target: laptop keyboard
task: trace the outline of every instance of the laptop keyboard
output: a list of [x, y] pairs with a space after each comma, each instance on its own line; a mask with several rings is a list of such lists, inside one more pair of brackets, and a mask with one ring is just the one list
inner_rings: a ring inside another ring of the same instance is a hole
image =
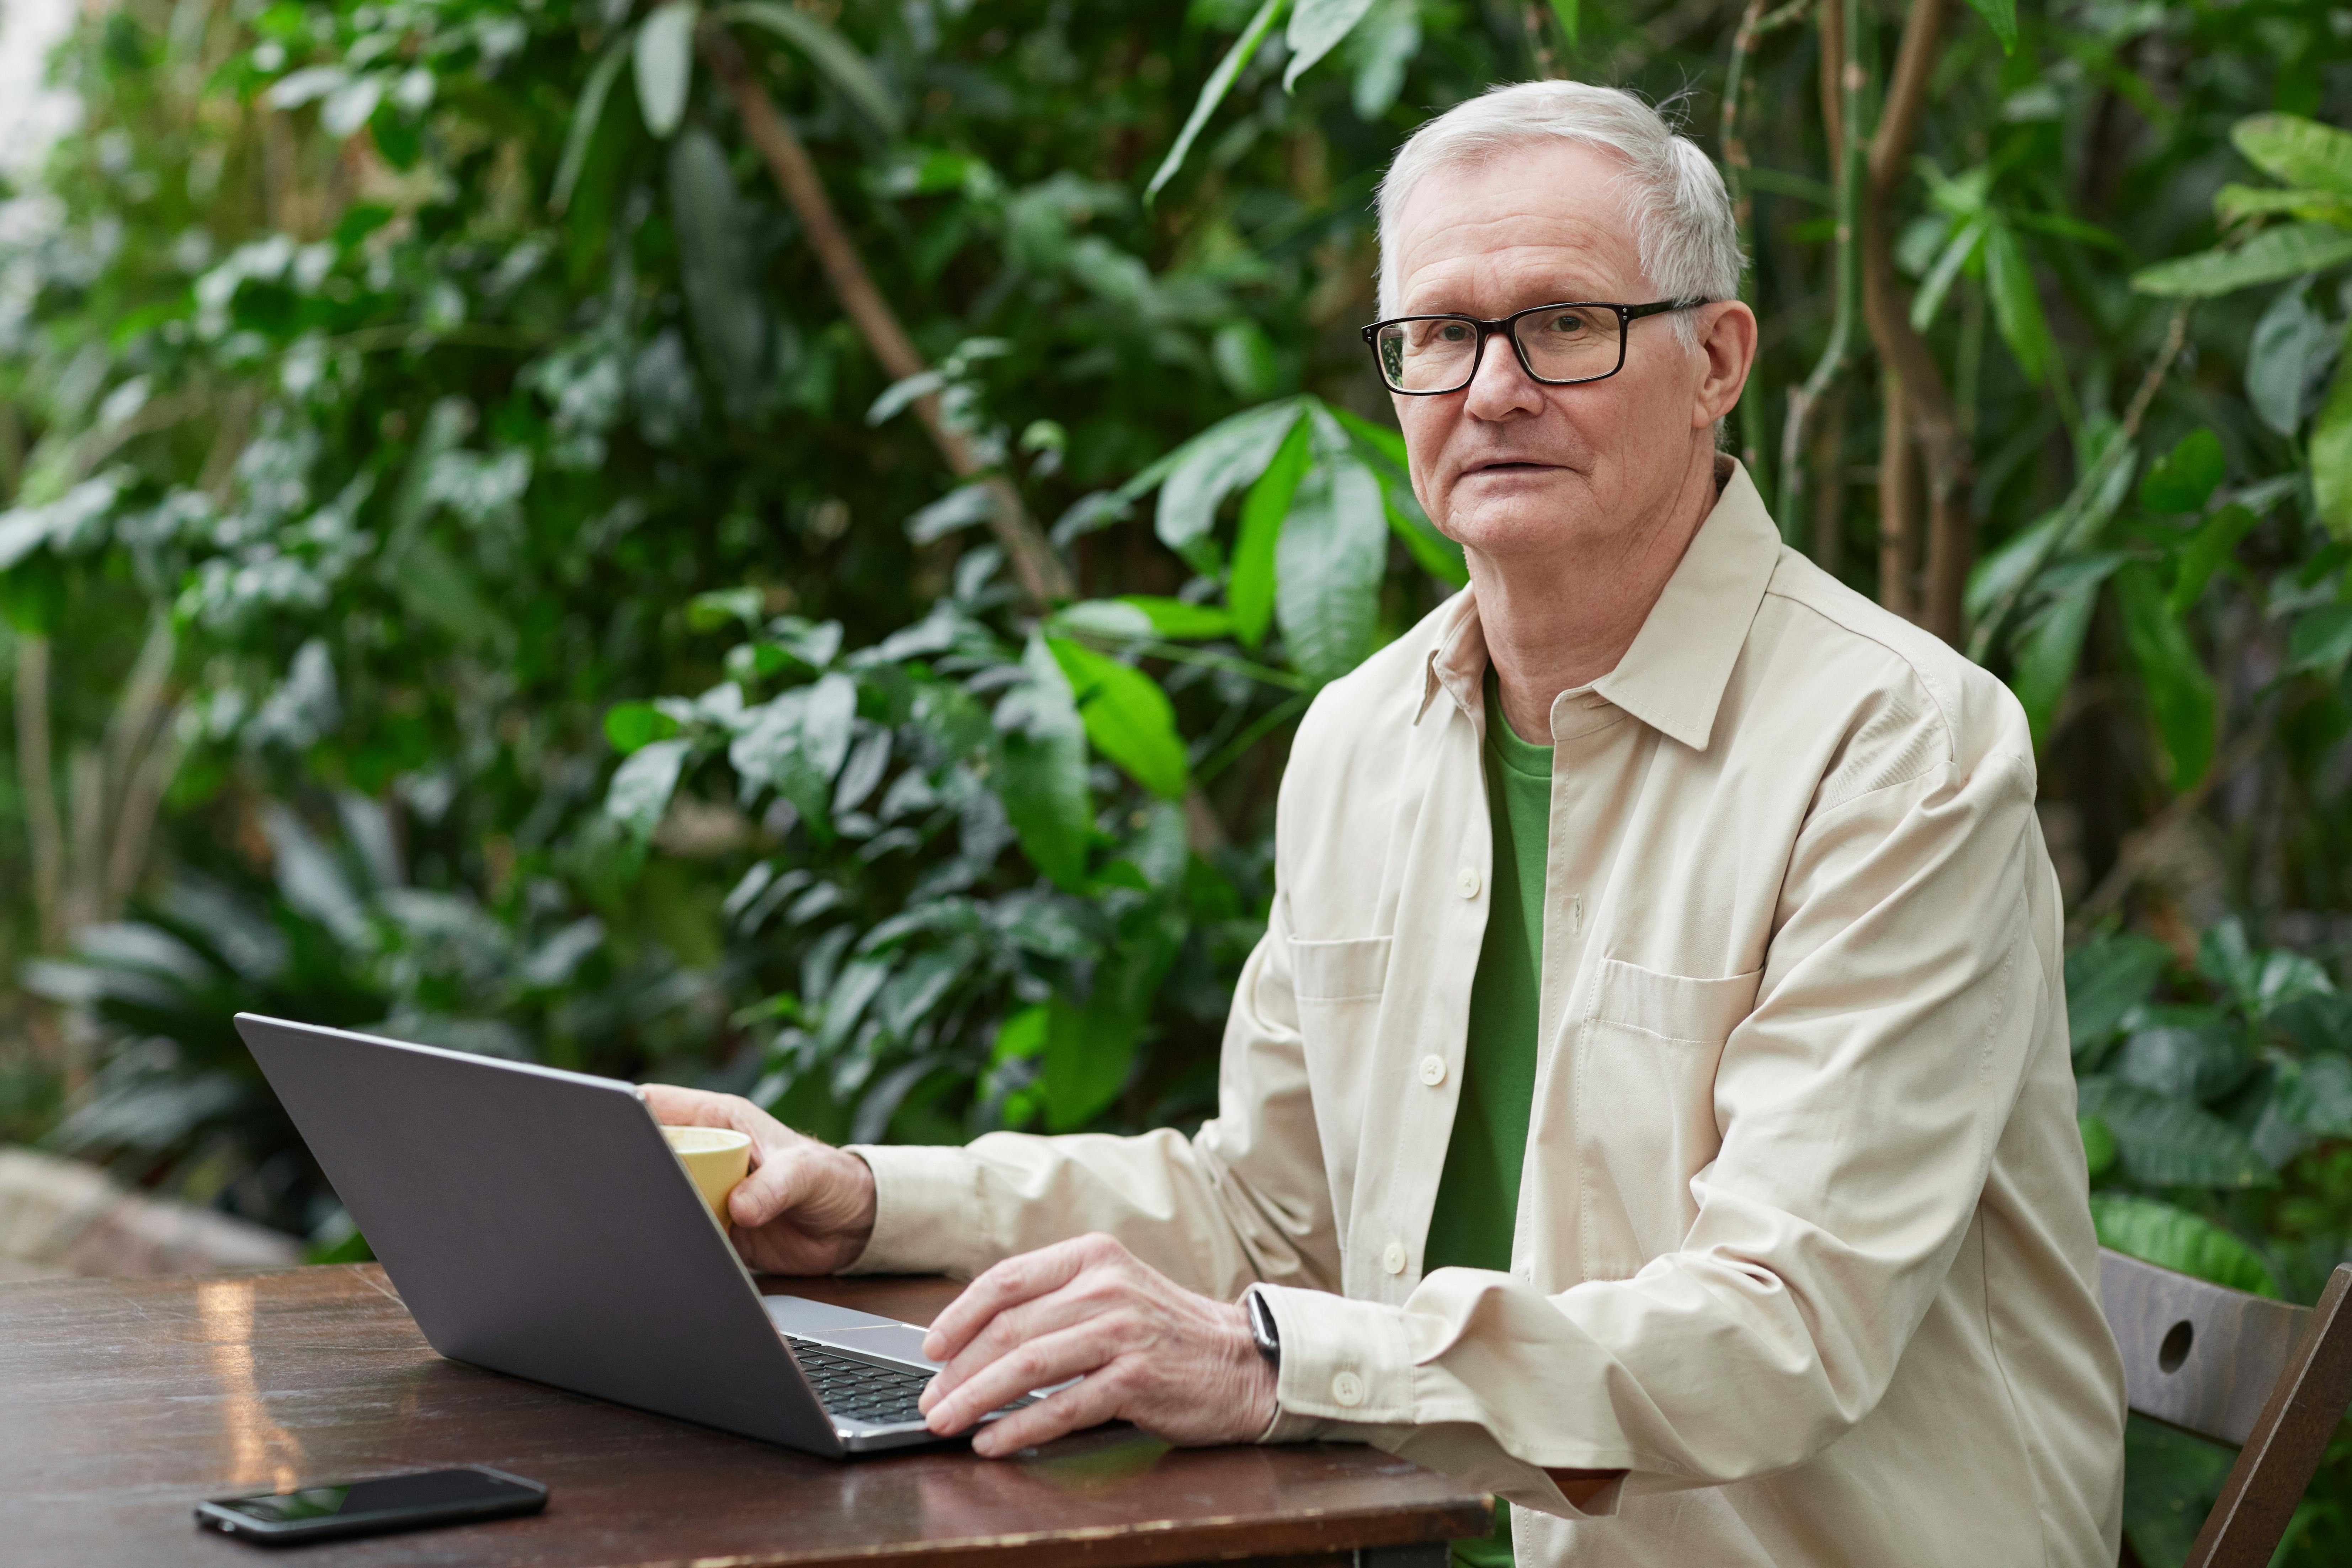
[[[811, 1341], [787, 1334], [785, 1339], [826, 1409], [835, 1415], [881, 1424], [914, 1423], [923, 1419], [917, 1402], [931, 1374], [915, 1369], [888, 1366], [844, 1354]], [[1034, 1402], [1034, 1396], [1024, 1396], [1003, 1407], [1009, 1411]]]

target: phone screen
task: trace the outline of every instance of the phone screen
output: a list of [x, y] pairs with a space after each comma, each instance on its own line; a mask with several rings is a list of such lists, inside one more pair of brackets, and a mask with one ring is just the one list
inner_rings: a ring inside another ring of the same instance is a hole
[[467, 1515], [504, 1505], [520, 1510], [544, 1498], [543, 1490], [474, 1469], [457, 1469], [304, 1488], [289, 1492], [218, 1500], [214, 1507], [265, 1525], [284, 1526], [334, 1520], [346, 1521], [414, 1520], [453, 1514]]

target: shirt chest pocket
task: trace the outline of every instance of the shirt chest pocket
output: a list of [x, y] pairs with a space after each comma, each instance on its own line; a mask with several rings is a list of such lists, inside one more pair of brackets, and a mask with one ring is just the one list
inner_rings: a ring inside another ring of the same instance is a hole
[[1347, 1003], [1378, 1002], [1384, 988], [1392, 938], [1384, 936], [1328, 940], [1292, 939], [1289, 945], [1293, 967], [1295, 995], [1303, 1011], [1307, 1007]]
[[1714, 1106], [1715, 1076], [1727, 1035], [1753, 1008], [1761, 971], [1713, 979], [1674, 975], [1604, 959], [1595, 977], [1592, 1002], [1578, 1032], [1574, 1095], [1580, 1168], [1582, 1263], [1587, 1279], [1630, 1276], [1650, 1259], [1678, 1248], [1697, 1216], [1690, 1181], [1716, 1157], [1721, 1140]]

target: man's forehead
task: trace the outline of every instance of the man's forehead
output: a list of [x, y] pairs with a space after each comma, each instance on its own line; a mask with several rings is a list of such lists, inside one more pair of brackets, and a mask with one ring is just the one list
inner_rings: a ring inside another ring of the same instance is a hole
[[1623, 165], [1610, 153], [1582, 144], [1557, 141], [1504, 150], [1470, 164], [1431, 172], [1399, 213], [1391, 235], [1401, 302], [1426, 290], [1470, 288], [1484, 292], [1531, 285], [1541, 290], [1583, 279], [1589, 287], [1627, 287], [1640, 279], [1639, 253], [1620, 180]]

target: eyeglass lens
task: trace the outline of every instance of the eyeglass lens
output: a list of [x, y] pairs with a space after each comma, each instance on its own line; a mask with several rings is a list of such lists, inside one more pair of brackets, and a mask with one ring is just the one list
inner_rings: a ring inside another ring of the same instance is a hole
[[[1622, 325], [1615, 310], [1560, 306], [1519, 317], [1511, 329], [1527, 365], [1541, 380], [1559, 382], [1604, 377], [1618, 367]], [[1466, 320], [1442, 319], [1410, 319], [1381, 327], [1375, 336], [1376, 355], [1386, 381], [1397, 392], [1449, 392], [1467, 383], [1475, 371], [1480, 333]]]

